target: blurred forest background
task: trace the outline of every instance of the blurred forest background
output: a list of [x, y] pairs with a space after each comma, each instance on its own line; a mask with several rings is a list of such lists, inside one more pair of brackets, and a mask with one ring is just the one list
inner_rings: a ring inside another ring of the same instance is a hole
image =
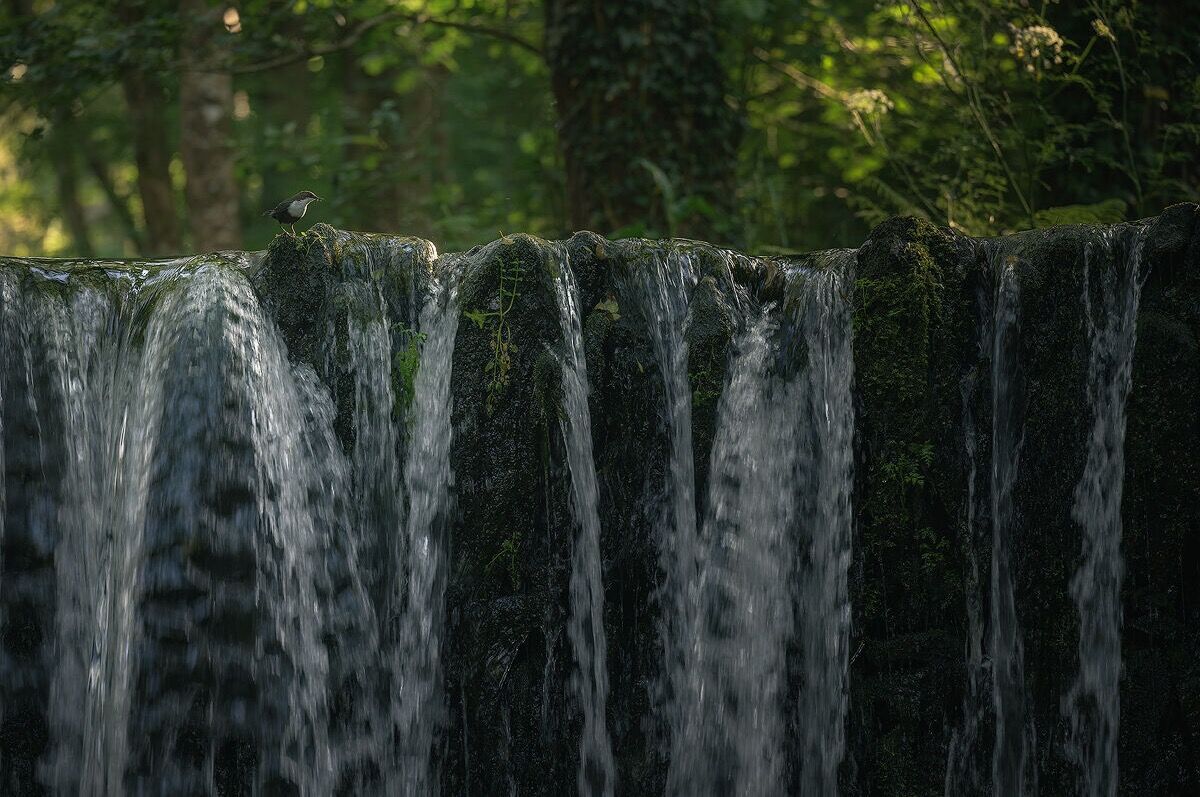
[[890, 214], [917, 214], [979, 236], [1062, 222], [1132, 220], [1197, 194], [1200, 176], [1200, 11], [1190, 0], [278, 0], [0, 0], [0, 252], [19, 255], [159, 255], [217, 248], [264, 248], [279, 227], [260, 212], [302, 188], [326, 198], [304, 222], [423, 235], [445, 250], [466, 248], [516, 230], [554, 238], [585, 227], [609, 235], [690, 236], [764, 253], [858, 245], [872, 225]]

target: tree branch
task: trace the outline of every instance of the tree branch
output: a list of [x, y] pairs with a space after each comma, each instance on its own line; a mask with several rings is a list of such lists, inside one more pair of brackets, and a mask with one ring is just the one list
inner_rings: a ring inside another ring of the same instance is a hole
[[96, 151], [94, 144], [86, 135], [81, 138], [81, 148], [86, 165], [103, 192], [111, 208], [123, 227], [127, 237], [139, 253], [146, 253], [145, 243], [135, 221], [126, 197], [122, 197], [114, 185], [106, 165]]
[[776, 60], [765, 50], [761, 48], [755, 48], [753, 54], [760, 61], [775, 71], [788, 78], [800, 87], [810, 89], [826, 99], [840, 100], [842, 95], [839, 91], [825, 83], [804, 73], [790, 64]]
[[477, 35], [491, 37], [519, 47], [540, 57], [542, 53], [540, 48], [511, 32], [478, 24], [436, 18], [423, 14], [415, 14], [398, 11], [390, 11], [362, 21], [355, 26], [340, 40], [332, 44], [301, 50], [256, 63], [235, 66], [228, 70], [235, 74], [250, 74], [266, 71], [351, 48], [366, 34], [375, 28], [386, 23], [406, 21], [418, 25], [429, 25], [465, 31]]
[[465, 31], [479, 35], [494, 38], [512, 44], [542, 58], [544, 52], [536, 45], [516, 35], [502, 29], [494, 28], [473, 23], [466, 23], [424, 16], [414, 16], [410, 19], [417, 24], [426, 24]]
[[396, 11], [392, 11], [364, 20], [359, 23], [342, 39], [334, 44], [305, 49], [294, 53], [285, 54], [262, 62], [235, 66], [229, 70], [235, 74], [245, 74], [262, 72], [336, 52], [352, 47], [367, 33], [374, 28], [389, 21], [403, 19], [406, 15]]
[[942, 53], [963, 83], [965, 90], [965, 98], [969, 109], [996, 156], [1031, 225], [1035, 224], [1033, 209], [1022, 190], [999, 142], [986, 119], [980, 98], [980, 92], [961, 67], [951, 50], [918, 2], [909, 0], [909, 5], [932, 36]]

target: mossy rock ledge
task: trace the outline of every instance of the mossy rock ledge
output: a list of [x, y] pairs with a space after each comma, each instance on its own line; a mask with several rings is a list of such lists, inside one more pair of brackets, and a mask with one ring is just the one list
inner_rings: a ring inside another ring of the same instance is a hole
[[[392, 396], [409, 394], [422, 307], [440, 281], [455, 280], [459, 319], [451, 372], [453, 500], [444, 523], [446, 608], [441, 657], [444, 713], [436, 751], [443, 793], [565, 794], [574, 790], [582, 718], [571, 684], [573, 665], [567, 625], [574, 530], [562, 408], [562, 329], [555, 286], [561, 269], [570, 266], [578, 286], [599, 502], [609, 693], [607, 722], [621, 794], [661, 794], [665, 786], [667, 730], [655, 719], [662, 662], [659, 527], [666, 508], [671, 450], [664, 391], [638, 275], [657, 257], [687, 254], [693, 276], [686, 336], [698, 514], [703, 518], [718, 408], [738, 339], [750, 310], [772, 304], [785, 310], [812, 271], [838, 262], [852, 308], [855, 419], [849, 711], [840, 791], [849, 795], [941, 794], [968, 687], [969, 601], [980, 606], [986, 660], [993, 540], [989, 527], [994, 373], [990, 334], [1000, 268], [1009, 268], [1020, 288], [1020, 322], [1014, 333], [1016, 414], [1023, 429], [1011, 532], [1016, 606], [1022, 630], [1029, 719], [1036, 731], [1033, 764], [1042, 794], [1074, 793], [1078, 779], [1063, 702], [1079, 670], [1079, 616], [1069, 586], [1081, 559], [1081, 528], [1071, 512], [1092, 425], [1088, 394], [1090, 304], [1103, 258], [1135, 258], [1141, 287], [1124, 448], [1120, 793], [1183, 794], [1200, 790], [1200, 309], [1200, 207], [1181, 203], [1151, 219], [1108, 227], [1068, 225], [982, 241], [913, 217], [886, 220], [855, 252], [834, 260], [818, 253], [755, 259], [695, 241], [610, 241], [584, 231], [558, 243], [514, 234], [464, 253], [440, 255], [421, 239], [347, 232], [319, 224], [299, 237], [278, 236], [262, 258], [235, 258], [221, 266], [243, 270], [296, 364], [311, 368], [330, 393], [338, 442], [347, 453], [356, 446], [361, 361], [348, 332], [356, 318], [389, 330]], [[0, 271], [25, 289], [67, 291], [73, 280], [106, 281], [104, 268], [0, 259]], [[961, 793], [990, 794], [993, 719], [985, 680], [982, 718], [966, 767], [980, 774]], [[386, 591], [387, 572], [375, 572], [367, 589]], [[404, 401], [397, 397], [394, 418], [403, 427]], [[504, 336], [497, 338], [495, 313], [503, 311]], [[137, 265], [108, 264], [113, 274]], [[57, 268], [70, 279], [47, 278]]]

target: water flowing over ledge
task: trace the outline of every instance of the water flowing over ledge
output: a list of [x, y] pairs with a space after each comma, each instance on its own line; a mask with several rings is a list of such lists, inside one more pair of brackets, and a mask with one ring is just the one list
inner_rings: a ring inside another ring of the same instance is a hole
[[1200, 224], [1193, 204], [1132, 225], [1058, 228], [979, 242], [910, 218], [883, 223], [858, 250], [756, 259], [694, 241], [608, 241], [587, 232], [553, 244], [520, 234], [442, 257], [424, 240], [316, 228], [303, 238], [278, 237], [266, 254], [227, 253], [151, 263], [0, 259], [0, 785], [4, 793], [592, 794], [1085, 793], [1186, 790], [1198, 784], [1200, 547], [1197, 535], [1200, 362]]

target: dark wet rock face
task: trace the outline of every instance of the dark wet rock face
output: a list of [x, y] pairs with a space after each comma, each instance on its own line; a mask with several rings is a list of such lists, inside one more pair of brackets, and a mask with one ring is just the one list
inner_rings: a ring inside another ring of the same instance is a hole
[[439, 255], [428, 241], [328, 229], [277, 238], [266, 254], [141, 263], [0, 260], [0, 792], [4, 793], [605, 794], [1193, 793], [1200, 785], [1200, 350], [1200, 217], [1192, 204], [1131, 225], [1060, 227], [981, 242], [912, 218], [884, 222], [858, 250], [756, 259], [691, 241], [608, 241], [586, 232], [556, 244], [517, 234], [465, 253]]

